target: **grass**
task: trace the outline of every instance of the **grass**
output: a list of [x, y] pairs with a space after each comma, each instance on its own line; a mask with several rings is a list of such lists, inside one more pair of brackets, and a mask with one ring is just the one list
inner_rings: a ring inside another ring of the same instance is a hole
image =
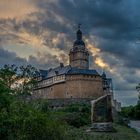
[[[87, 109], [87, 107], [83, 106], [81, 107], [80, 105], [80, 110], [78, 105], [74, 105], [67, 107], [64, 109], [52, 110], [49, 115], [53, 119], [55, 119], [60, 122], [65, 122], [68, 129], [66, 131], [66, 140], [139, 140], [140, 138], [140, 133], [137, 132], [133, 129], [128, 127], [123, 124], [119, 124], [115, 123], [113, 125], [117, 132], [108, 133], [104, 132], [86, 132], [87, 129], [90, 128], [90, 117], [86, 117], [89, 116], [90, 116], [90, 110]], [[83, 119], [87, 122], [86, 126], [85, 123], [83, 126], [83, 122], [82, 119]], [[79, 128], [75, 126], [79, 125]], [[86, 110], [86, 113], [85, 111]]]
[[133, 129], [129, 128], [129, 127], [116, 124], [114, 124], [114, 128], [118, 131], [116, 132], [109, 133], [101, 132], [88, 132], [87, 134], [86, 129], [89, 127], [82, 127], [78, 129], [75, 128], [71, 129], [67, 132], [69, 137], [69, 140], [139, 140], [140, 138], [140, 133], [137, 132]]

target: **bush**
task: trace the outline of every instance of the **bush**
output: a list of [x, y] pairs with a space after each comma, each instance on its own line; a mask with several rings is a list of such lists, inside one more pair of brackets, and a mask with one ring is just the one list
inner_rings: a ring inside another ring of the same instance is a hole
[[133, 106], [123, 107], [121, 113], [122, 116], [125, 117], [132, 119], [140, 119], [140, 103], [139, 103], [135, 106]]
[[68, 106], [63, 109], [64, 110], [62, 111], [66, 113], [62, 115], [64, 116], [61, 118], [61, 121], [65, 121], [67, 124], [78, 128], [82, 126], [86, 125], [90, 123], [90, 106], [81, 104], [72, 104]]
[[18, 101], [16, 99], [11, 102], [9, 102], [9, 105], [3, 104], [3, 109], [1, 109], [0, 116], [0, 139], [5, 140], [32, 140], [30, 139], [43, 140], [47, 139], [54, 140], [61, 140], [65, 139], [65, 135], [66, 129], [65, 125], [61, 124], [57, 121], [56, 120], [52, 120], [48, 115], [39, 109], [36, 109], [34, 108], [30, 105], [24, 102]]
[[43, 112], [48, 112], [49, 111], [49, 107], [48, 102], [46, 99], [39, 99], [37, 100], [31, 102], [33, 103], [29, 104], [35, 109]]
[[46, 115], [42, 115], [38, 114], [35, 116], [31, 116], [33, 117], [27, 118], [24, 122], [23, 126], [23, 130], [25, 138], [25, 139], [29, 140], [33, 139], [40, 140], [47, 140], [45, 139], [54, 140], [63, 140], [65, 137], [65, 127], [61, 124], [60, 124], [54, 120], [55, 121], [48, 119]]
[[78, 128], [85, 125], [89, 124], [89, 119], [86, 117], [88, 116], [86, 116], [81, 113], [69, 113], [65, 115], [63, 119], [63, 122], [64, 120], [67, 124]]
[[83, 113], [90, 114], [90, 105], [80, 104], [72, 104], [67, 106], [66, 106], [64, 110], [66, 112], [79, 112]]
[[122, 116], [129, 118], [134, 118], [135, 112], [135, 107], [133, 106], [129, 106], [127, 107], [123, 107], [121, 113]]
[[135, 117], [136, 119], [140, 119], [140, 101], [135, 107]]

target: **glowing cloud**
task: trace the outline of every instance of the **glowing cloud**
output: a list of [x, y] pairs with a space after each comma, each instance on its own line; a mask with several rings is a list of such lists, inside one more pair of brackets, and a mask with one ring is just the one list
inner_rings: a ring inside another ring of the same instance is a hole
[[96, 58], [95, 63], [96, 64], [102, 68], [109, 68], [108, 64], [107, 64], [100, 58]]
[[110, 67], [110, 66], [107, 62], [106, 63], [102, 57], [103, 54], [99, 48], [95, 47], [96, 46], [92, 44], [92, 41], [91, 41], [87, 39], [86, 38], [87, 46], [88, 50], [92, 53], [91, 54], [94, 58], [94, 64], [95, 64], [99, 67], [103, 69], [107, 69], [106, 70], [111, 72], [109, 73], [115, 73], [115, 69]]
[[27, 14], [29, 14], [38, 10], [36, 6], [34, 4], [33, 0], [0, 0], [0, 18], [5, 18], [3, 19], [12, 18], [20, 18]]
[[91, 44], [88, 44], [87, 47], [90, 52], [91, 52], [92, 56], [94, 56], [99, 55], [100, 51], [100, 50], [101, 49], [97, 48]]

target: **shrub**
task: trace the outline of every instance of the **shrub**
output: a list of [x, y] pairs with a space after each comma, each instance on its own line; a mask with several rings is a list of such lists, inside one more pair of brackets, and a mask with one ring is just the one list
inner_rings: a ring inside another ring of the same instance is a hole
[[140, 101], [135, 107], [135, 117], [136, 119], [140, 119]]
[[[30, 139], [43, 140], [47, 139], [54, 140], [63, 140], [65, 136], [66, 129], [65, 125], [61, 124], [57, 121], [56, 120], [52, 120], [47, 114], [42, 111], [38, 110], [34, 108], [30, 105], [24, 102], [23, 102], [15, 100], [12, 102], [10, 102], [8, 108], [9, 108], [8, 111], [6, 109], [2, 109], [0, 113], [0, 139], [5, 140], [9, 139], [10, 140], [32, 140]], [[7, 106], [4, 107], [7, 108]]]
[[49, 110], [48, 101], [45, 99], [37, 99], [39, 100], [32, 101], [31, 105], [34, 109], [44, 112], [48, 112]]
[[86, 125], [90, 123], [90, 107], [88, 105], [78, 104], [72, 104], [64, 108], [64, 110], [63, 110], [65, 113], [61, 119], [67, 123], [67, 124], [78, 128], [82, 126]]
[[81, 113], [69, 113], [65, 115], [63, 119], [63, 120], [69, 124], [70, 125], [78, 128], [85, 125], [89, 124], [89, 120], [88, 120], [87, 116], [86, 116]]

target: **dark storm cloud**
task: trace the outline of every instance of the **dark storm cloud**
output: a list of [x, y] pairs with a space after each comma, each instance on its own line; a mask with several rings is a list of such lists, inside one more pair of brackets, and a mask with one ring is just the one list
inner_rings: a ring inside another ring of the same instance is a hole
[[[87, 0], [80, 2], [82, 1], [70, 0], [60, 0], [56, 3], [49, 3], [49, 4], [45, 1], [39, 1], [39, 5], [42, 10], [42, 8], [47, 12], [43, 14], [49, 15], [47, 19], [50, 22], [43, 23], [47, 26], [51, 28], [51, 25], [56, 30], [61, 28], [59, 25], [61, 25], [64, 23], [59, 22], [56, 16], [60, 16], [64, 21], [67, 21], [62, 28], [63, 29], [65, 29], [65, 27], [69, 22], [73, 27], [77, 22], [82, 22], [83, 24], [83, 28], [85, 25], [87, 33], [87, 34], [91, 32], [92, 30], [90, 29], [98, 29], [96, 30], [102, 29], [103, 31], [100, 35], [107, 33], [107, 29], [110, 30], [116, 31], [118, 35], [123, 35], [120, 33], [125, 32], [125, 34], [127, 30], [131, 30], [137, 27], [132, 26], [132, 24], [138, 25], [137, 24], [137, 20], [136, 18], [134, 22], [132, 19], [133, 19], [133, 13], [134, 11], [129, 8], [129, 5], [124, 5], [126, 4], [124, 0], [111, 1], [109, 0], [108, 1], [102, 0]], [[105, 28], [106, 32], [103, 32]], [[113, 35], [109, 36], [112, 37], [112, 36]]]
[[[38, 53], [38, 55], [39, 59], [31, 55], [31, 57], [30, 55], [28, 60], [27, 60], [24, 58], [22, 58], [16, 55], [16, 53], [12, 52], [6, 50], [1, 47], [0, 48], [0, 67], [2, 67], [6, 64], [11, 64], [9, 65], [16, 64], [17, 66], [26, 65], [30, 64], [39, 69], [49, 69], [51, 67], [55, 67], [59, 62], [56, 57], [57, 56], [48, 55], [50, 54], [41, 55], [41, 56], [40, 58]], [[48, 58], [50, 59], [45, 59]]]
[[[18, 23], [15, 19], [11, 20], [7, 23], [7, 20], [1, 21], [1, 24], [7, 24], [12, 26], [12, 30], [18, 32], [25, 31], [32, 35], [40, 36], [44, 39], [44, 43], [50, 47], [57, 47], [63, 50], [67, 53], [70, 48], [70, 44], [72, 47], [72, 41], [69, 45], [65, 42], [69, 42], [75, 39], [75, 35], [74, 33], [76, 29], [76, 24], [80, 22], [83, 23], [82, 28], [84, 35], [88, 38], [91, 34], [97, 37], [99, 41], [98, 48], [100, 48], [102, 52], [106, 52], [110, 55], [114, 55], [117, 58], [127, 67], [132, 66], [138, 68], [140, 64], [139, 62], [138, 53], [140, 50], [138, 46], [135, 50], [132, 46], [135, 42], [137, 38], [138, 32], [137, 28], [140, 20], [138, 17], [138, 9], [140, 2], [137, 0], [127, 2], [124, 0], [107, 0], [109, 1], [101, 0], [86, 0], [82, 1], [72, 0], [56, 0], [50, 1], [44, 0], [40, 1], [36, 0], [36, 5], [40, 8], [40, 12], [31, 13], [27, 19], [19, 22]], [[55, 45], [52, 42], [52, 38], [57, 36], [60, 32], [66, 35]], [[17, 41], [18, 36], [15, 34], [10, 33], [8, 37], [0, 36], [1, 40], [13, 40], [14, 37]], [[49, 37], [45, 35], [45, 31], [50, 31]], [[107, 59], [107, 63], [111, 63], [109, 64], [112, 65], [113, 61]], [[20, 43], [24, 42], [25, 41], [20, 39]], [[130, 57], [132, 58], [129, 61], [128, 58]]]
[[1, 46], [0, 48], [0, 67], [4, 66], [6, 64], [10, 64], [10, 65], [14, 64], [19, 65], [23, 65], [27, 64], [27, 61], [24, 59], [17, 56], [16, 53], [7, 51], [8, 50], [4, 50]]
[[[115, 71], [112, 73], [108, 70], [106, 70], [109, 76], [113, 78], [116, 90], [122, 90], [135, 89], [135, 85], [139, 82], [140, 73], [138, 72], [140, 67], [140, 57], [139, 59], [140, 48], [139, 44], [136, 44], [136, 40], [140, 37], [140, 29], [137, 28], [140, 27], [140, 8], [140, 0], [83, 0], [85, 1], [77, 0], [33, 0], [39, 10], [30, 14], [26, 16], [26, 18], [21, 20], [11, 19], [0, 19], [0, 42], [3, 44], [9, 41], [17, 42], [23, 44], [29, 43], [28, 39], [18, 35], [19, 33], [26, 32], [31, 36], [40, 37], [43, 41], [43, 45], [44, 45], [52, 49], [56, 49], [56, 54], [58, 47], [60, 51], [64, 51], [64, 53], [60, 53], [59, 56], [60, 60], [58, 58], [55, 54], [39, 54], [35, 57], [34, 55], [29, 56], [29, 60], [24, 59], [17, 57], [15, 53], [8, 52], [5, 50], [5, 56], [10, 55], [11, 60], [14, 62], [26, 62], [31, 63], [38, 67], [44, 68], [53, 67], [57, 65], [61, 59], [62, 60], [67, 61], [67, 55], [69, 51], [73, 44], [73, 40], [75, 40], [75, 32], [77, 29], [77, 24], [82, 22], [82, 29], [84, 37], [89, 39], [93, 35], [96, 39], [91, 39], [89, 43], [97, 42], [96, 47], [100, 49], [100, 56], [95, 56], [91, 60], [92, 65], [98, 68], [100, 66], [96, 66], [94, 62], [97, 57], [101, 58]], [[8, 63], [8, 60], [3, 56], [4, 52], [0, 54], [1, 59], [0, 62], [1, 64]], [[127, 92], [124, 93], [127, 95]], [[4, 50], [0, 50], [2, 52]]]
[[[55, 2], [48, 3], [44, 0], [45, 1], [38, 1], [38, 5], [39, 5], [41, 9], [44, 9], [44, 20], [42, 24], [44, 27], [57, 32], [65, 32], [63, 33], [69, 32], [69, 34], [74, 35], [74, 31], [70, 29], [72, 29], [76, 28], [75, 25], [77, 23], [82, 22], [82, 27], [86, 36], [89, 37], [87, 36], [93, 35], [99, 38], [99, 43], [98, 47], [104, 52], [109, 52], [107, 53], [113, 54], [120, 59], [122, 59], [127, 62], [125, 65], [134, 65], [135, 67], [139, 67], [139, 62], [138, 55], [135, 54], [140, 51], [138, 47], [133, 51], [133, 43], [135, 46], [135, 43], [138, 37], [139, 34], [140, 36], [140, 32], [138, 29], [140, 21], [140, 16], [138, 16], [140, 3], [138, 0], [134, 0], [133, 2], [129, 1], [130, 2], [123, 0], [107, 0], [109, 1], [101, 0], [87, 0], [80, 2], [82, 1], [70, 0], [59, 0], [58, 2], [54, 3]], [[56, 17], [60, 17], [65, 22], [60, 22]], [[127, 63], [129, 56], [132, 59], [128, 62]], [[61, 45], [57, 46], [60, 47]], [[70, 24], [70, 26], [67, 25]]]
[[[46, 54], [48, 55], [45, 55], [40, 58], [39, 59], [33, 56], [29, 56], [28, 63], [33, 65], [35, 67], [39, 69], [47, 69], [52, 68], [59, 64], [59, 61], [55, 58], [57, 57], [53, 56]], [[50, 60], [45, 61], [46, 57], [50, 58], [48, 59]]]

